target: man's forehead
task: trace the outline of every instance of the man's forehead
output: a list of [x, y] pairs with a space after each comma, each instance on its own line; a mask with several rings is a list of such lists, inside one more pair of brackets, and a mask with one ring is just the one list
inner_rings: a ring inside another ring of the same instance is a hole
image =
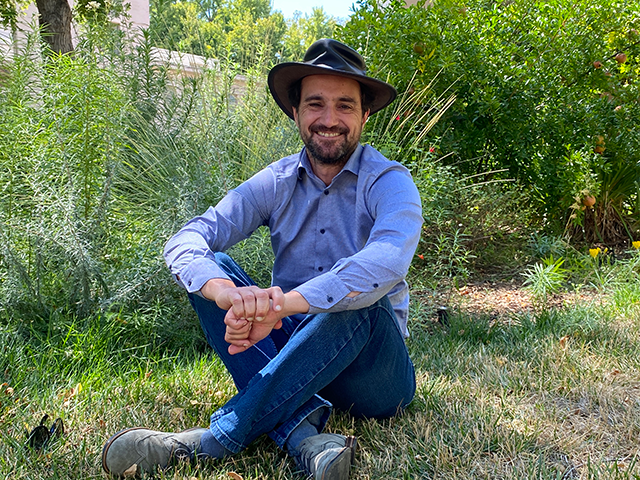
[[311, 75], [303, 78], [301, 82], [301, 89], [304, 94], [313, 94], [315, 90], [321, 90], [330, 88], [333, 93], [336, 93], [332, 90], [339, 87], [343, 93], [349, 92], [359, 98], [361, 89], [360, 83], [353, 79], [346, 77], [335, 75]]

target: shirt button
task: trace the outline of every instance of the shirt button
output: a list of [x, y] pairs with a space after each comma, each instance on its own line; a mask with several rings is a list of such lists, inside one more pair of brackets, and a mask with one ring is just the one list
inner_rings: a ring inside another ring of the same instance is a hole
[[329, 302], [333, 302], [333, 297], [329, 296], [327, 296], [327, 301]]
[[379, 284], [378, 283], [374, 283], [373, 286], [374, 288], [378, 288]]
[[321, 265], [319, 268], [318, 266], [318, 271], [323, 271], [323, 267]]
[[322, 192], [326, 195], [330, 194], [329, 193], [329, 189], [326, 189]]
[[325, 232], [325, 229], [321, 229], [320, 232], [322, 234], [326, 233]]
[[188, 284], [188, 286], [191, 286], [192, 285], [192, 281], [189, 281]]

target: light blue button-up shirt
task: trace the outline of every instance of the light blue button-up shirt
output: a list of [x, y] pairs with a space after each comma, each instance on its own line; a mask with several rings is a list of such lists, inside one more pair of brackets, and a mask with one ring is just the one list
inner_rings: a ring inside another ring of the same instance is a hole
[[[310, 303], [309, 313], [332, 312], [365, 308], [388, 294], [395, 311], [400, 328], [406, 336], [409, 295], [405, 278], [419, 239], [422, 222], [420, 196], [408, 170], [400, 164], [389, 160], [369, 145], [360, 145], [328, 187], [314, 174], [305, 150], [273, 163], [230, 192], [214, 207], [210, 207], [204, 214], [189, 221], [166, 245], [164, 256], [175, 279], [190, 293], [198, 292], [210, 278], [228, 278], [215, 262], [213, 252], [222, 251], [247, 238], [260, 226], [269, 226], [275, 259], [272, 274], [272, 285], [280, 286], [284, 292], [296, 290]], [[362, 292], [354, 297], [346, 297], [350, 292]]]

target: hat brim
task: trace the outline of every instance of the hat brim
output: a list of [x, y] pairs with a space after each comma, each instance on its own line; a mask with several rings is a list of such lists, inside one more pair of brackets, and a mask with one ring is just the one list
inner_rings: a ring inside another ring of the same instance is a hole
[[307, 76], [314, 75], [330, 75], [344, 77], [353, 79], [365, 86], [374, 98], [370, 105], [370, 114], [375, 113], [390, 104], [397, 97], [397, 91], [393, 86], [385, 82], [367, 76], [345, 72], [328, 67], [295, 62], [289, 62], [276, 65], [269, 73], [268, 80], [268, 85], [272, 95], [277, 104], [293, 120], [293, 109], [288, 96], [289, 89], [298, 81]]

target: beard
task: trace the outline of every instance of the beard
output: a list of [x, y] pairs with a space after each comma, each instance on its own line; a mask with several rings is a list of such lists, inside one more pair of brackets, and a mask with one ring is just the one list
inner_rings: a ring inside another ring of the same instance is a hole
[[[326, 165], [344, 165], [355, 150], [358, 144], [360, 136], [359, 134], [351, 135], [348, 129], [334, 127], [330, 129], [316, 128], [311, 129], [310, 133], [304, 133], [300, 130], [301, 137], [310, 156], [319, 163]], [[337, 142], [328, 141], [325, 143], [314, 134], [319, 131], [330, 133], [338, 133], [342, 134], [341, 141]]]

